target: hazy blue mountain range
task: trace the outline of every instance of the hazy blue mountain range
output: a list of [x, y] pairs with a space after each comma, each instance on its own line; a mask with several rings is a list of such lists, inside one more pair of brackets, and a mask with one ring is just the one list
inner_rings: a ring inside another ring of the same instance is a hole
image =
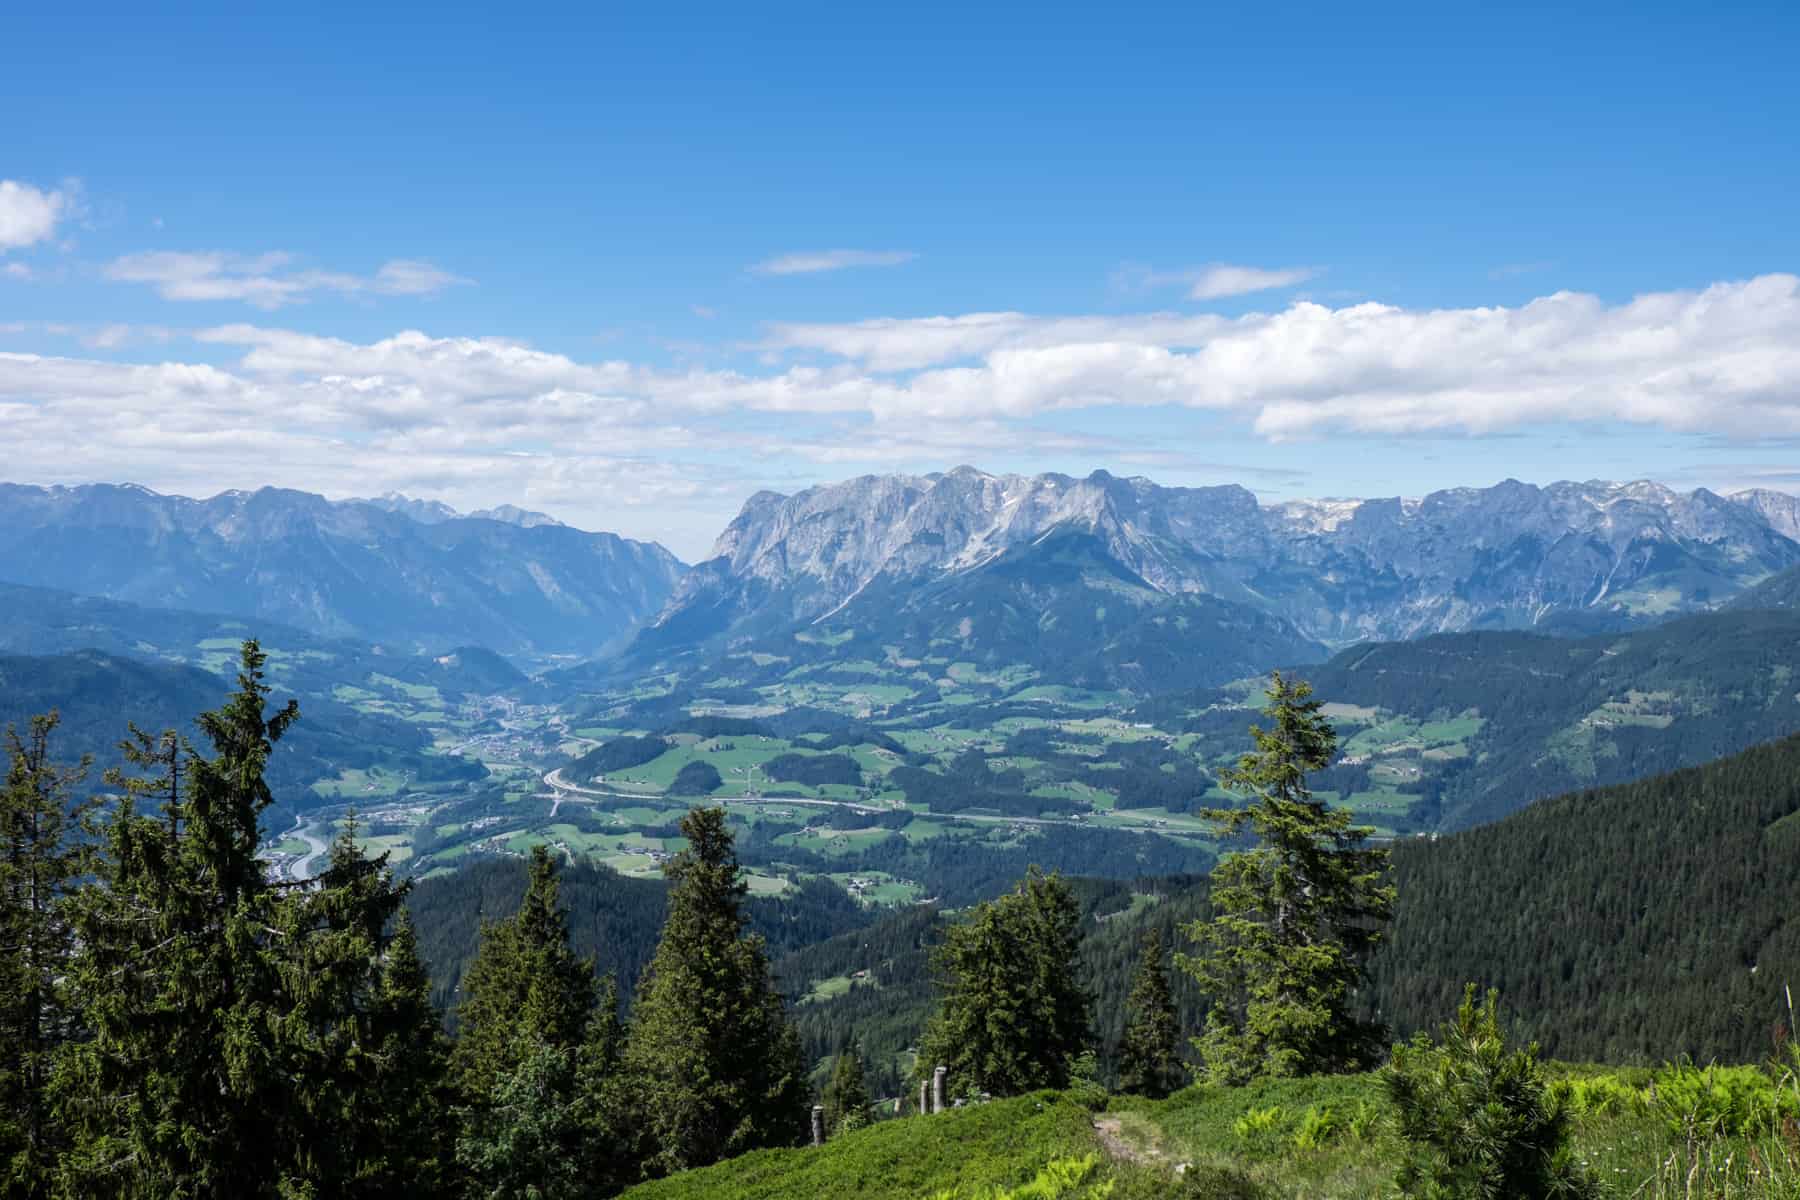
[[377, 498], [357, 499], [346, 502], [366, 504], [401, 514], [421, 523], [434, 524], [463, 518], [492, 520], [523, 527], [534, 527], [542, 525], [564, 525], [561, 521], [549, 515], [510, 504], [504, 504], [463, 514], [441, 501], [408, 497], [400, 493], [387, 493]]
[[470, 643], [510, 654], [594, 654], [664, 605], [684, 567], [659, 545], [577, 530], [512, 509], [497, 519], [455, 516], [413, 503], [332, 502], [314, 494], [270, 488], [228, 492], [203, 500], [163, 495], [135, 486], [35, 487], [0, 484], [0, 579], [162, 607], [199, 609], [288, 624], [317, 634], [354, 637], [404, 648], [436, 651]]
[[1677, 493], [1654, 483], [1562, 483], [1541, 487], [1519, 483], [1437, 492], [1416, 500], [1299, 501], [1265, 505], [1243, 487], [1170, 488], [1141, 478], [990, 475], [965, 467], [941, 475], [864, 477], [783, 496], [765, 491], [752, 497], [633, 647], [649, 657], [721, 640], [741, 641], [806, 625], [839, 623], [863, 610], [887, 618], [897, 603], [922, 609], [933, 589], [965, 592], [1048, 534], [1078, 532], [1135, 588], [1169, 599], [1204, 596], [1285, 621], [1300, 639], [1336, 646], [1478, 628], [1529, 629], [1573, 620], [1577, 629], [1622, 627], [1717, 604], [1800, 561], [1798, 502], [1780, 493]]
[[[101, 769], [118, 763], [117, 745], [127, 736], [129, 720], [150, 733], [171, 727], [198, 741], [194, 716], [223, 702], [233, 686], [225, 676], [183, 663], [160, 662], [90, 650], [50, 655], [0, 655], [0, 729], [10, 724], [22, 729], [31, 716], [56, 709], [62, 718], [55, 745], [57, 759], [68, 763], [91, 754], [96, 765], [88, 782], [98, 784]], [[418, 784], [482, 778], [486, 773], [480, 762], [431, 752], [431, 736], [417, 724], [381, 713], [361, 711], [323, 694], [301, 692], [302, 719], [295, 724], [270, 762], [270, 782], [278, 800], [291, 812], [322, 801], [311, 785], [351, 769], [378, 769], [404, 774]]]
[[283, 624], [228, 615], [149, 607], [104, 598], [12, 584], [0, 584], [0, 652], [18, 655], [56, 655], [90, 649], [230, 673], [240, 641], [255, 636], [272, 656], [267, 670], [272, 685], [303, 695], [330, 696], [340, 684], [363, 684], [375, 673], [405, 684], [429, 685], [448, 697], [502, 693], [527, 683], [527, 676], [500, 655], [480, 647], [460, 647], [437, 655], [398, 654], [358, 640], [326, 637]]

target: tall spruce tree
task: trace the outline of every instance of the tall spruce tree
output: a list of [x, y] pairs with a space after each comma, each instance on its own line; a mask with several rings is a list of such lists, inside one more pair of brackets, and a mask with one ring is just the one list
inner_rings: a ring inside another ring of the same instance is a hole
[[646, 1172], [659, 1173], [706, 1165], [755, 1148], [797, 1144], [806, 1136], [808, 1088], [799, 1042], [772, 982], [762, 939], [747, 932], [742, 905], [746, 890], [723, 808], [696, 808], [680, 821], [688, 847], [664, 866], [671, 884], [668, 910], [658, 948], [640, 982], [623, 1064], [634, 1110], [641, 1115]]
[[[430, 1045], [406, 1032], [421, 1019], [416, 1005], [393, 1002], [384, 972], [385, 929], [404, 896], [384, 862], [365, 859], [348, 834], [336, 840], [324, 875], [306, 885], [276, 885], [257, 858], [261, 816], [273, 801], [263, 773], [273, 748], [299, 714], [293, 702], [269, 714], [260, 646], [245, 642], [236, 690], [219, 710], [201, 714], [197, 723], [212, 753], [200, 754], [174, 732], [153, 736], [135, 729], [123, 749], [129, 770], [109, 777], [123, 791], [104, 827], [94, 886], [83, 888], [73, 909], [78, 946], [68, 974], [89, 1034], [66, 1063], [64, 1111], [79, 1137], [64, 1161], [65, 1182], [74, 1194], [289, 1198], [380, 1194], [401, 1177], [427, 1115], [386, 1112], [381, 1099], [435, 1071]], [[422, 999], [422, 976], [406, 985]]]
[[416, 933], [409, 913], [402, 907], [381, 964], [373, 1024], [377, 1084], [371, 1103], [376, 1142], [381, 1151], [374, 1169], [365, 1175], [369, 1195], [439, 1195], [446, 1189], [453, 1150], [448, 1073], [449, 1044], [440, 1015], [430, 999], [430, 974], [418, 950]]
[[834, 1059], [830, 1075], [821, 1097], [827, 1129], [832, 1137], [866, 1126], [870, 1120], [870, 1100], [859, 1046], [853, 1037], [845, 1039]]
[[947, 1067], [951, 1092], [960, 1095], [982, 1093], [1010, 1095], [1044, 1087], [1067, 1086], [1072, 1060], [1089, 1047], [1092, 1001], [1077, 980], [1080, 933], [1079, 904], [1060, 875], [1045, 875], [1034, 866], [1010, 894], [977, 905], [966, 919], [950, 926], [931, 960], [945, 994], [923, 1037], [918, 1064], [926, 1078], [940, 1065]]
[[477, 1099], [491, 1090], [497, 1077], [515, 1065], [528, 1053], [520, 1038], [569, 1049], [580, 1043], [596, 1001], [594, 966], [571, 949], [554, 858], [545, 846], [534, 846], [528, 865], [527, 884], [519, 909], [508, 919], [483, 923], [477, 952], [462, 982], [456, 1012], [458, 1035], [452, 1057], [453, 1077], [466, 1098]]
[[1151, 929], [1144, 937], [1141, 956], [1126, 1004], [1126, 1025], [1119, 1051], [1119, 1090], [1161, 1099], [1179, 1086], [1185, 1071], [1179, 1055], [1179, 1025], [1171, 992], [1161, 929]]
[[270, 1121], [281, 1174], [278, 1183], [284, 1195], [377, 1196], [420, 1188], [440, 1170], [443, 1069], [437, 1014], [429, 1007], [426, 978], [409, 924], [402, 924], [391, 942], [386, 932], [400, 914], [407, 887], [394, 880], [384, 857], [371, 861], [356, 846], [353, 823], [334, 839], [324, 871], [305, 888], [287, 890], [271, 908], [274, 951], [280, 989], [272, 1007], [271, 1056], [290, 1085], [278, 1093], [284, 1104]]
[[[75, 912], [82, 950], [72, 971], [90, 1032], [77, 1071], [82, 1081], [88, 1138], [68, 1165], [95, 1191], [206, 1197], [272, 1196], [281, 1169], [268, 1132], [289, 1113], [288, 1080], [277, 1061], [272, 1031], [281, 1017], [275, 897], [256, 854], [260, 816], [273, 801], [263, 775], [272, 747], [299, 716], [294, 702], [269, 715], [262, 672], [267, 658], [253, 640], [242, 648], [238, 688], [220, 709], [201, 714], [197, 722], [213, 754], [195, 753], [173, 734], [152, 738], [137, 731], [125, 748], [128, 764], [154, 773], [134, 778], [113, 816], [99, 872], [103, 886], [87, 890]], [[132, 796], [160, 796], [162, 809], [154, 818], [137, 813]]]
[[1370, 829], [1351, 826], [1351, 815], [1312, 796], [1306, 776], [1331, 764], [1337, 737], [1306, 682], [1273, 674], [1264, 715], [1270, 724], [1251, 728], [1256, 748], [1221, 778], [1225, 786], [1251, 793], [1245, 809], [1204, 811], [1226, 838], [1251, 828], [1261, 844], [1225, 855], [1212, 872], [1213, 918], [1187, 927], [1202, 949], [1179, 959], [1211, 996], [1206, 1033], [1195, 1041], [1211, 1079], [1222, 1082], [1353, 1069], [1368, 1064], [1379, 1051], [1377, 1031], [1354, 1017], [1352, 1003], [1366, 960], [1391, 916], [1395, 892], [1386, 882], [1389, 853], [1366, 845]]
[[510, 919], [483, 924], [478, 952], [465, 978], [458, 1010], [460, 1032], [451, 1059], [463, 1127], [456, 1144], [456, 1160], [466, 1175], [469, 1194], [486, 1197], [541, 1197], [548, 1200], [580, 1194], [592, 1122], [584, 1118], [596, 1102], [582, 1087], [599, 1083], [595, 1073], [582, 1071], [583, 1050], [595, 1015], [596, 988], [593, 963], [576, 956], [569, 943], [566, 914], [561, 906], [555, 862], [546, 846], [533, 847], [526, 890], [519, 909]]
[[8, 765], [0, 803], [0, 1195], [27, 1197], [48, 1195], [64, 1144], [53, 1109], [52, 1077], [55, 1055], [77, 1032], [63, 983], [73, 946], [67, 904], [77, 879], [86, 870], [87, 854], [74, 826], [91, 802], [77, 802], [74, 791], [85, 774], [87, 762], [68, 768], [53, 761], [50, 744], [59, 719], [55, 712], [33, 718], [23, 739], [10, 725], [4, 734]]

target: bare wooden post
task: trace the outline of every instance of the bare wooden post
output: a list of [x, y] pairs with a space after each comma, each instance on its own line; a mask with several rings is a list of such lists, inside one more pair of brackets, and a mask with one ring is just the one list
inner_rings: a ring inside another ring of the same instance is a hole
[[947, 1066], [939, 1065], [934, 1072], [932, 1084], [934, 1112], [943, 1112], [945, 1107], [945, 1085], [947, 1073]]
[[815, 1104], [811, 1110], [811, 1120], [812, 1142], [813, 1146], [821, 1146], [825, 1140], [825, 1132], [824, 1111], [822, 1106]]

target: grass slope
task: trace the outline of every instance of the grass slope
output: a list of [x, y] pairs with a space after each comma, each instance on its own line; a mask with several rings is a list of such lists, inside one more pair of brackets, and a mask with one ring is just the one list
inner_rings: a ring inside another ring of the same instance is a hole
[[[867, 1200], [1144, 1200], [1181, 1196], [1194, 1200], [1372, 1200], [1399, 1196], [1394, 1175], [1403, 1150], [1392, 1108], [1377, 1074], [1262, 1081], [1243, 1088], [1191, 1087], [1161, 1102], [1115, 1095], [1092, 1111], [1069, 1095], [1047, 1092], [936, 1115], [889, 1120], [814, 1148], [763, 1151], [629, 1189], [629, 1200], [773, 1200], [792, 1197], [854, 1197]], [[1788, 1083], [1747, 1067], [1715, 1075], [1678, 1067], [1651, 1074], [1549, 1065], [1549, 1087], [1573, 1115], [1573, 1148], [1608, 1198], [1650, 1200], [1792, 1200], [1800, 1195], [1800, 1150], [1781, 1124], [1800, 1106]]]
[[826, 1147], [758, 1151], [723, 1163], [634, 1187], [623, 1194], [633, 1200], [789, 1200], [794, 1197], [855, 1197], [859, 1200], [913, 1200], [953, 1188], [963, 1192], [1028, 1182], [1046, 1161], [1092, 1153], [1100, 1146], [1088, 1111], [1061, 1094], [1046, 1092], [936, 1115], [889, 1120], [830, 1142]]

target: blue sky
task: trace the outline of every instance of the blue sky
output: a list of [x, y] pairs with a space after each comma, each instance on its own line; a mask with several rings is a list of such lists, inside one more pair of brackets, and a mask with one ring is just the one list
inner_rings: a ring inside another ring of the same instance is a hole
[[339, 496], [397, 489], [474, 507], [508, 500], [700, 553], [746, 495], [869, 471], [1105, 469], [1176, 483], [1242, 482], [1272, 497], [1405, 494], [1503, 479], [1656, 477], [1676, 486], [1800, 488], [1800, 158], [1793, 150], [1800, 20], [1791, 4], [1491, 6], [823, 7], [657, 6], [654, 11], [186, 7], [178, 16], [137, 6], [9, 14], [0, 67], [0, 427], [5, 477], [34, 483], [126, 478], [185, 493], [278, 482]]

